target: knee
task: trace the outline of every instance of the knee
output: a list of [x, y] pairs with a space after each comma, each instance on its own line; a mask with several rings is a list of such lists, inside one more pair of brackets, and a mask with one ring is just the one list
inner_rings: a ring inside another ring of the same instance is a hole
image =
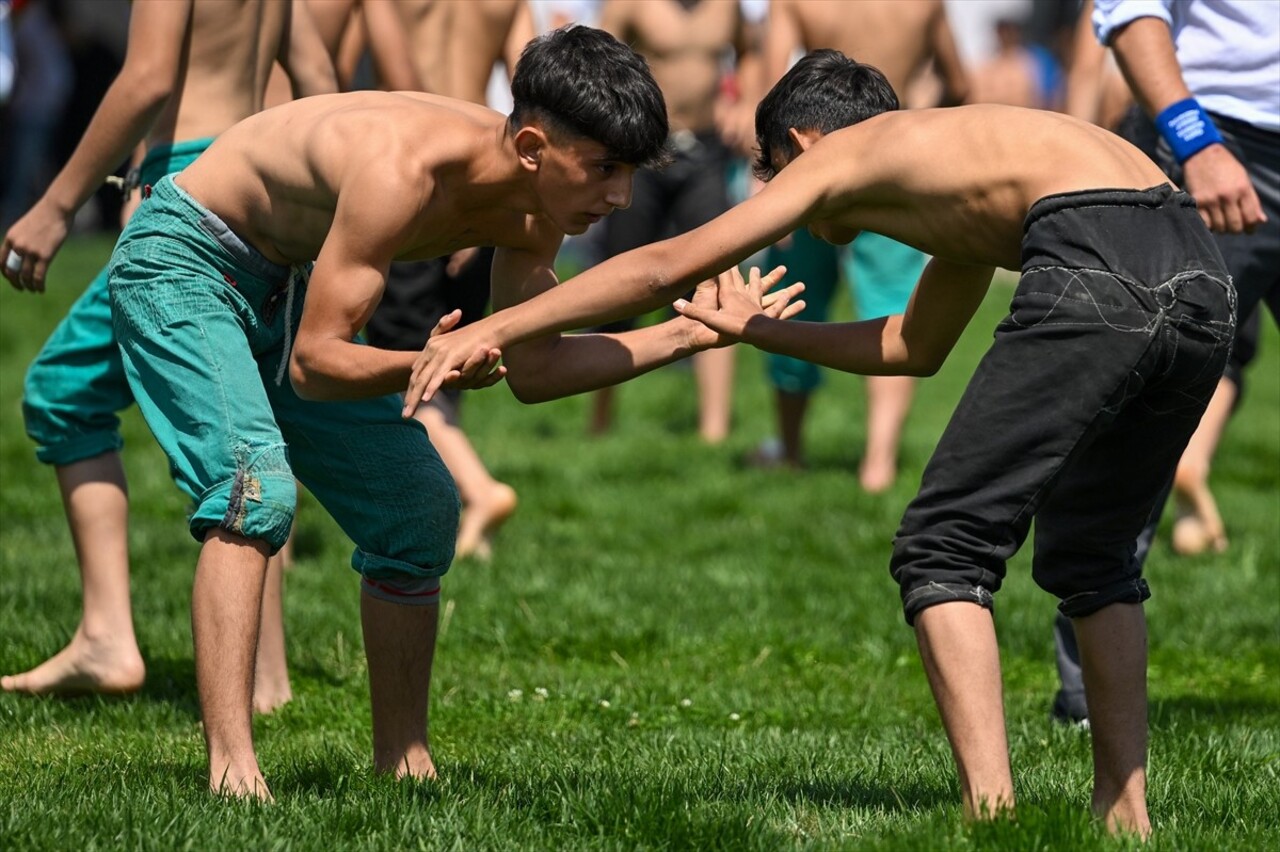
[[994, 605], [994, 594], [1000, 587], [1003, 577], [1003, 566], [984, 566], [960, 553], [949, 549], [940, 541], [932, 541], [925, 535], [902, 535], [895, 540], [890, 566], [890, 573], [899, 585], [905, 620], [911, 626], [921, 611], [939, 604], [960, 601], [973, 603], [991, 610]]
[[1140, 604], [1150, 597], [1149, 587], [1141, 575], [1140, 567], [1128, 550], [1108, 556], [1094, 553], [1073, 559], [1062, 553], [1046, 554], [1038, 552], [1033, 562], [1033, 577], [1038, 586], [1059, 598], [1059, 611], [1071, 619], [1090, 615], [1107, 606], [1117, 603]]
[[426, 544], [416, 549], [422, 556], [417, 562], [372, 554], [357, 548], [353, 554], [351, 563], [353, 570], [360, 574], [363, 592], [371, 597], [397, 604], [415, 606], [426, 606], [438, 603], [442, 576], [449, 570], [453, 556], [454, 536], [451, 532], [433, 544]]
[[37, 359], [27, 371], [23, 386], [22, 413], [26, 435], [37, 444], [37, 459], [46, 464], [67, 465], [123, 448], [123, 441], [119, 433], [119, 419], [110, 407], [101, 404], [98, 397], [87, 393], [71, 394], [64, 372], [57, 370]]

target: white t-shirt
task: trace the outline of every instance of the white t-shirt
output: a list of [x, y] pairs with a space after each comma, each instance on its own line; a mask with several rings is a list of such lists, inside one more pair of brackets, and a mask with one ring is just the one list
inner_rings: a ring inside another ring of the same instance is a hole
[[1280, 132], [1280, 0], [1096, 0], [1092, 21], [1098, 40], [1106, 45], [1117, 30], [1140, 17], [1157, 17], [1170, 27], [1176, 52], [1186, 85], [1206, 110], [1243, 121], [1263, 129]]

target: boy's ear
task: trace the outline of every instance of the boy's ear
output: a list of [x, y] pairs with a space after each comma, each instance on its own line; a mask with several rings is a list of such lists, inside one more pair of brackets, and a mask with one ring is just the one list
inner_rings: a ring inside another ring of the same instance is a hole
[[542, 155], [549, 142], [543, 130], [535, 126], [527, 125], [520, 128], [515, 135], [514, 140], [517, 153], [521, 166], [530, 171], [536, 171], [539, 167]]
[[802, 153], [806, 151], [817, 141], [824, 135], [820, 131], [811, 129], [801, 130], [793, 127], [788, 129], [788, 136], [795, 151]]

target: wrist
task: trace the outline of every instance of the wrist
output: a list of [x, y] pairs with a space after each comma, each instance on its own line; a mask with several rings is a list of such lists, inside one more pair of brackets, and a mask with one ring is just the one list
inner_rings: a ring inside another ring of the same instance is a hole
[[1193, 156], [1209, 146], [1222, 143], [1223, 139], [1209, 116], [1194, 98], [1187, 98], [1169, 105], [1156, 116], [1155, 123], [1157, 130], [1169, 145], [1177, 162], [1184, 163]]
[[68, 197], [68, 193], [61, 191], [56, 182], [46, 190], [39, 203], [45, 207], [47, 211], [65, 220], [71, 220], [79, 206], [74, 198]]
[[670, 329], [674, 338], [672, 347], [674, 351], [683, 355], [692, 355], [714, 347], [713, 335], [708, 333], [706, 327], [694, 320], [682, 316], [678, 316], [670, 320]]

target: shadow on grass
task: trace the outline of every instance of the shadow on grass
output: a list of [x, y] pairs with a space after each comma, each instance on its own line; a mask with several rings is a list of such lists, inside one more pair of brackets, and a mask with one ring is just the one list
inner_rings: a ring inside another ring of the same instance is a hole
[[190, 657], [152, 657], [147, 658], [147, 679], [138, 697], [144, 701], [168, 704], [195, 720], [199, 718], [198, 698], [195, 681], [194, 662]]
[[541, 775], [514, 777], [505, 773], [494, 773], [478, 766], [462, 764], [454, 767], [449, 776], [480, 789], [515, 797], [521, 807], [537, 810], [539, 799], [547, 795], [558, 800], [566, 790], [581, 791], [604, 785], [615, 789], [624, 788], [640, 799], [670, 799], [673, 795], [683, 800], [716, 801], [736, 803], [763, 802], [780, 799], [793, 803], [805, 802], [825, 807], [850, 808], [884, 811], [918, 811], [954, 804], [957, 796], [951, 786], [912, 781], [901, 785], [855, 777], [831, 780], [790, 776], [755, 776], [739, 780], [732, 778], [721, 780], [704, 777], [681, 778], [665, 777], [648, 781], [634, 776], [620, 777], [609, 771], [560, 771], [552, 778]]
[[953, 804], [957, 796], [950, 787], [918, 782], [899, 784], [871, 781], [856, 777], [836, 780], [814, 779], [782, 779], [768, 783], [783, 799], [795, 803], [806, 802], [826, 807], [865, 809], [886, 812], [900, 811], [915, 812]]
[[1207, 695], [1185, 694], [1167, 698], [1152, 700], [1150, 704], [1150, 719], [1153, 724], [1165, 725], [1173, 723], [1194, 723], [1208, 719], [1219, 721], [1235, 719], [1256, 722], [1262, 715], [1280, 715], [1280, 702], [1259, 694]]
[[[191, 657], [161, 657], [148, 657], [147, 666], [147, 679], [142, 689], [134, 697], [151, 703], [166, 703], [197, 721], [200, 716], [195, 674], [194, 661]], [[322, 683], [328, 686], [340, 686], [345, 682], [325, 669], [315, 664], [306, 665], [290, 664], [290, 675], [295, 682], [305, 679]]]

